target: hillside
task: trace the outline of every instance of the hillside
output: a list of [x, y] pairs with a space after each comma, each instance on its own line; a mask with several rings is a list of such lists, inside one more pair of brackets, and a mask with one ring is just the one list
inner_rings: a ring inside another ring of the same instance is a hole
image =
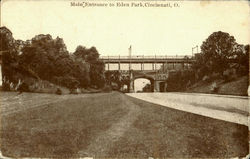
[[212, 93], [211, 90], [213, 83], [216, 82], [218, 87], [218, 92], [215, 94], [223, 94], [234, 95], [247, 96], [248, 82], [248, 76], [243, 76], [229, 82], [224, 82], [223, 80], [219, 80], [210, 82], [207, 82], [201, 81], [195, 84], [186, 90], [186, 92], [199, 93]]

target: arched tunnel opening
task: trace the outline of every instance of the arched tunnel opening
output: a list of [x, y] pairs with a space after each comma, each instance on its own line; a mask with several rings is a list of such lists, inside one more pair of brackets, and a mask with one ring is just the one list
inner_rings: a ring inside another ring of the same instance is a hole
[[141, 77], [143, 78], [138, 78], [134, 80], [134, 90], [136, 93], [145, 92], [153, 92], [154, 90], [154, 81], [147, 78]]

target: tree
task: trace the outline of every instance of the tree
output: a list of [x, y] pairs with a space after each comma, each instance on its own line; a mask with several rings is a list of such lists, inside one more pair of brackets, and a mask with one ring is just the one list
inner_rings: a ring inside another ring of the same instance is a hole
[[88, 49], [85, 47], [81, 45], [77, 46], [77, 47], [74, 53], [74, 54], [77, 58], [81, 58], [86, 61], [90, 63], [95, 63], [95, 61], [97, 61], [99, 57], [99, 54], [96, 48], [94, 47], [90, 47], [92, 48]]
[[31, 43], [23, 47], [19, 62], [21, 66], [26, 68], [37, 74], [40, 78], [72, 89], [76, 87], [86, 87], [89, 85], [89, 81], [88, 68], [84, 62], [75, 60], [68, 52], [66, 46], [61, 38], [57, 37], [56, 39], [52, 39], [51, 35], [47, 34], [48, 35], [40, 34], [31, 39]]
[[239, 75], [247, 75], [249, 71], [249, 45], [240, 45], [238, 44], [235, 50], [235, 53], [237, 65], [237, 71]]
[[96, 86], [99, 88], [104, 86], [105, 82], [104, 72], [105, 66], [103, 62], [99, 60], [99, 54], [96, 48], [94, 47], [90, 47], [92, 48], [88, 49], [85, 47], [81, 45], [77, 47], [74, 53], [73, 53], [77, 60], [86, 63], [90, 64], [89, 65], [89, 71], [90, 85], [95, 86]]
[[112, 84], [110, 83], [116, 83], [118, 87], [118, 89], [120, 89], [122, 85], [127, 84], [126, 82], [125, 84], [125, 79], [123, 79], [121, 74], [120, 71], [116, 70], [112, 70], [114, 71], [106, 71], [105, 74], [106, 83], [110, 85]]
[[235, 46], [237, 44], [234, 37], [229, 35], [230, 34], [220, 31], [211, 34], [203, 43], [201, 47], [202, 61], [203, 65], [208, 69], [207, 72], [209, 74], [214, 72], [222, 74], [228, 67], [229, 69], [229, 63], [232, 58], [233, 58]]
[[195, 54], [195, 58], [194, 56], [195, 61], [192, 65], [192, 71], [193, 69], [196, 73], [196, 77], [199, 81], [204, 75], [206, 75], [209, 71], [208, 65], [206, 65], [206, 60], [202, 53]]
[[144, 92], [151, 92], [151, 83], [150, 85], [149, 83], [145, 85], [142, 90]]
[[102, 61], [98, 60], [98, 61], [93, 62], [95, 63], [91, 63], [90, 68], [90, 79], [91, 85], [97, 86], [99, 88], [103, 87], [105, 84], [104, 69], [104, 63]]
[[15, 39], [13, 37], [11, 32], [8, 28], [4, 27], [0, 27], [0, 50], [2, 53], [2, 71], [5, 81], [13, 81], [17, 78], [15, 76], [17, 75], [16, 71], [18, 67], [18, 63], [17, 59], [18, 53], [16, 47]]
[[103, 87], [105, 83], [104, 72], [104, 63], [99, 60], [99, 54], [96, 48], [92, 47], [88, 49], [82, 46], [78, 46], [75, 51], [73, 55], [68, 52], [65, 44], [62, 38], [56, 37], [58, 38], [53, 39], [51, 35], [47, 34], [43, 34], [37, 35], [30, 40], [25, 41], [19, 40], [15, 40], [12, 36], [11, 31], [5, 27], [1, 27], [0, 30], [0, 51], [3, 52], [3, 68], [2, 66], [3, 71], [4, 79], [11, 82], [15, 81], [19, 81], [19, 79], [26, 79], [26, 77], [30, 78], [46, 80], [56, 84], [64, 86], [72, 89], [76, 87], [81, 87], [86, 88], [92, 85], [99, 87]]

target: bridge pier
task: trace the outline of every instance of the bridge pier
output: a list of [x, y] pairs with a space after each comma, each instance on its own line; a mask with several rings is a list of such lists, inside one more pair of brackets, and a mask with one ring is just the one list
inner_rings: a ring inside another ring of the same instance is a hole
[[131, 80], [129, 86], [129, 93], [134, 93], [135, 92], [134, 89], [134, 80]]
[[159, 83], [160, 85], [159, 81], [154, 81], [154, 92], [160, 92], [160, 90]]
[[167, 89], [167, 85], [166, 81], [154, 81], [154, 92], [166, 92]]
[[134, 93], [134, 83], [133, 74], [132, 70], [130, 70], [129, 75], [130, 82], [129, 83], [128, 92], [130, 93]]

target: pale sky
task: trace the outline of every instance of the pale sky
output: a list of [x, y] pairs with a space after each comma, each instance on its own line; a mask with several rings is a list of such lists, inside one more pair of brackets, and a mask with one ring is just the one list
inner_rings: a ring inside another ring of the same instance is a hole
[[143, 87], [144, 87], [148, 84], [150, 84], [150, 81], [148, 79], [140, 78], [138, 80], [137, 78], [134, 82], [134, 90], [135, 92], [140, 91], [142, 91]]
[[[191, 48], [202, 43], [210, 34], [216, 31], [222, 31], [227, 32], [235, 37], [236, 41], [241, 44], [249, 44], [250, 40], [249, 3], [246, 1], [223, 1], [213, 2], [209, 1], [205, 2], [195, 1], [186, 2], [182, 1], [178, 3], [180, 7], [176, 8], [161, 8], [157, 7], [151, 8], [146, 7], [142, 8], [130, 7], [72, 7], [69, 1], [58, 0], [50, 1], [28, 1], [20, 0], [16, 1], [4, 0], [1, 4], [1, 26], [6, 26], [11, 30], [15, 39], [27, 40], [38, 34], [50, 34], [55, 38], [58, 36], [63, 38], [68, 50], [72, 53], [79, 44], [88, 47], [95, 46], [101, 55], [128, 55], [128, 48], [132, 44], [132, 55], [191, 55]], [[104, 1], [87, 1], [99, 3]], [[156, 3], [167, 3], [169, 2], [159, 1]], [[132, 3], [132, 1], [124, 1], [127, 3]], [[106, 3], [113, 2], [115, 1], [105, 1]], [[175, 2], [170, 1], [172, 6]], [[88, 2], [86, 1], [77, 1], [80, 2]]]

